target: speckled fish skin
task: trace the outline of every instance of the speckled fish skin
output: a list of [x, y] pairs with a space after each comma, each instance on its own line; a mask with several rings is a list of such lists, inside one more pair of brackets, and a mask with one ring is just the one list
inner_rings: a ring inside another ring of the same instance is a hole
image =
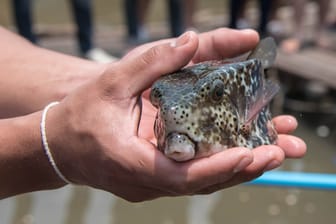
[[[178, 161], [184, 161], [202, 156], [206, 156], [230, 147], [241, 146], [252, 148], [266, 144], [274, 144], [278, 137], [271, 121], [271, 114], [268, 106], [263, 105], [256, 114], [251, 116], [250, 112], [262, 96], [269, 83], [265, 78], [262, 60], [255, 58], [233, 63], [226, 61], [208, 61], [188, 67], [171, 74], [164, 76], [153, 84], [151, 94], [151, 103], [158, 108], [158, 112], [154, 127], [154, 131], [158, 141], [158, 148], [171, 158]], [[168, 155], [173, 148], [174, 156]], [[180, 155], [187, 150], [186, 156]]]

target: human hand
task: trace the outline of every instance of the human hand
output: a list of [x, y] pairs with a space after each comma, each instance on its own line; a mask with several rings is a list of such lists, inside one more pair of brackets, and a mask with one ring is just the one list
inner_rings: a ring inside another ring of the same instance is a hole
[[226, 150], [208, 157], [182, 163], [177, 163], [165, 157], [161, 152], [156, 149], [153, 131], [153, 124], [156, 112], [145, 96], [141, 98], [143, 91], [149, 88], [154, 81], [162, 75], [178, 69], [190, 63], [235, 56], [252, 49], [258, 42], [257, 34], [251, 31], [236, 31], [225, 28], [198, 35], [190, 32], [182, 36], [172, 45], [172, 40], [166, 40], [140, 47], [131, 52], [119, 62], [107, 66], [103, 75], [92, 82], [78, 89], [68, 96], [57, 106], [49, 111], [47, 119], [47, 128], [48, 142], [58, 166], [64, 175], [74, 183], [87, 185], [111, 192], [127, 200], [134, 201], [140, 201], [165, 196], [187, 195], [199, 193], [207, 193], [244, 182], [256, 177], [266, 170], [274, 168], [280, 165], [286, 157], [296, 158], [305, 155], [305, 145], [303, 141], [293, 136], [285, 134], [296, 128], [297, 123], [292, 117], [282, 116], [274, 119], [276, 128], [279, 133], [278, 145], [261, 146], [251, 151], [245, 148], [234, 148]]

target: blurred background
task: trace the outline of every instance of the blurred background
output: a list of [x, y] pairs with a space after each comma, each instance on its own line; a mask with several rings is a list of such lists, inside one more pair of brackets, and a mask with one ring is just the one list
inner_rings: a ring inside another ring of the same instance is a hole
[[[273, 36], [278, 43], [279, 52], [276, 64], [268, 74], [281, 83], [282, 88], [273, 104], [274, 114], [285, 113], [294, 115], [299, 121], [299, 127], [295, 134], [306, 141], [308, 148], [307, 154], [304, 159], [286, 161], [281, 170], [305, 172], [336, 173], [336, 65], [336, 0], [304, 1], [280, 0], [276, 1], [172, 0], [139, 1], [130, 0], [94, 0], [90, 1], [80, 0], [32, 0], [30, 5], [28, 0], [0, 0], [0, 24], [24, 36], [31, 41], [45, 48], [98, 61], [106, 62], [122, 56], [137, 45], [149, 41], [178, 35], [188, 29], [196, 30], [201, 32], [220, 27], [251, 28], [258, 30], [261, 36]], [[336, 223], [335, 206], [336, 195], [334, 191], [242, 185], [204, 196], [165, 198], [143, 203], [129, 203], [108, 193], [84, 187], [68, 186], [59, 190], [30, 193], [0, 201], [0, 224], [67, 223], [65, 224], [126, 224], [135, 223], [176, 224], [180, 223], [197, 224], [237, 223], [254, 224], [268, 223], [273, 224], [297, 224]]]

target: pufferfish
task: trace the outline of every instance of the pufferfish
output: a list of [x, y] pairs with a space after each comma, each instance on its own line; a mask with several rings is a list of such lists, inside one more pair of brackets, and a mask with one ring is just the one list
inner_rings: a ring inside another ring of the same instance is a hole
[[269, 107], [269, 103], [279, 90], [279, 85], [266, 78], [264, 71], [272, 65], [276, 57], [276, 44], [271, 37], [261, 40], [257, 46], [244, 61], [224, 60], [208, 61], [193, 65], [163, 76], [154, 83], [151, 89], [150, 101], [158, 110], [154, 126], [154, 132], [157, 139], [158, 148], [168, 157], [176, 161], [185, 161], [210, 155], [225, 149], [238, 146], [246, 147], [251, 149], [261, 145], [276, 144], [277, 134], [273, 124]]

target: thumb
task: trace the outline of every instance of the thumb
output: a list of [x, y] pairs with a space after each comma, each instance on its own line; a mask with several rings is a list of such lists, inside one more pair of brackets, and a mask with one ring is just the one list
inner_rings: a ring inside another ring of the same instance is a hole
[[[119, 68], [122, 74], [121, 80], [129, 86], [127, 87], [128, 94], [137, 95], [152, 85], [152, 83], [162, 75], [175, 71], [189, 63], [197, 50], [198, 46], [198, 36], [193, 32], [190, 31], [185, 33], [177, 39], [172, 40], [172, 42], [157, 45], [140, 54], [133, 57], [129, 57], [121, 60], [119, 64]], [[124, 85], [124, 90], [126, 89]]]

